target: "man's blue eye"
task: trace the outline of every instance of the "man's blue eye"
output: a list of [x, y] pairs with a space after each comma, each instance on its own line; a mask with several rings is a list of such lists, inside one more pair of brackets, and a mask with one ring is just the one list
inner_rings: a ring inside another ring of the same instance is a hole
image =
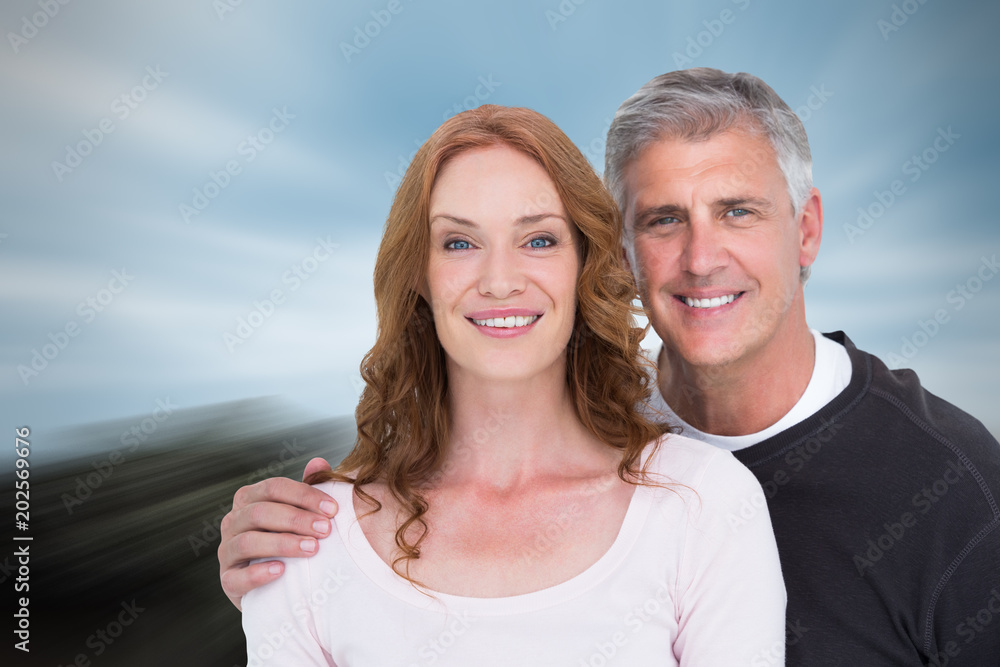
[[742, 217], [750, 214], [750, 211], [740, 208], [730, 210], [729, 214], [735, 217]]
[[650, 225], [655, 226], [664, 226], [673, 223], [677, 222], [677, 218], [670, 216], [659, 218], [651, 221]]
[[446, 244], [446, 248], [451, 249], [458, 250], [462, 250], [469, 249], [471, 246], [468, 241], [462, 240], [455, 240]]
[[549, 240], [544, 238], [536, 238], [529, 241], [529, 246], [533, 248], [542, 248], [547, 247], [553, 243]]

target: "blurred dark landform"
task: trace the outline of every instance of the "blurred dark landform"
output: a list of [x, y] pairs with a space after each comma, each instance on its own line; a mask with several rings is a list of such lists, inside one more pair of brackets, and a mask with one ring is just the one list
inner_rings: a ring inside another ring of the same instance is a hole
[[[188, 667], [230, 667], [247, 664], [240, 614], [221, 591], [218, 563], [219, 525], [238, 488], [268, 477], [283, 476], [299, 480], [307, 460], [320, 455], [336, 465], [354, 445], [355, 427], [352, 417], [318, 420], [295, 413], [275, 399], [256, 399], [173, 412], [160, 422], [149, 421], [149, 416], [91, 424], [65, 434], [78, 440], [65, 458], [32, 463], [30, 481], [30, 527], [26, 533], [14, 530], [14, 475], [11, 467], [0, 476], [7, 508], [0, 537], [6, 546], [0, 553], [0, 583], [5, 593], [7, 622], [17, 630], [18, 597], [29, 597], [30, 654], [14, 649], [18, 638], [8, 630], [2, 665]], [[15, 549], [29, 545], [29, 591], [15, 592], [19, 564]], [[31, 542], [14, 542], [14, 536], [32, 535]]]

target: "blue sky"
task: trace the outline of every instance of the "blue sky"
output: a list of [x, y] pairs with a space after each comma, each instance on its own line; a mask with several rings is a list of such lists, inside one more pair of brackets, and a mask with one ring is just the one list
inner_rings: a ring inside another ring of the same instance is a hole
[[160, 2], [7, 0], [0, 11], [0, 146], [0, 298], [2, 305], [0, 403], [7, 426], [28, 424], [41, 439], [65, 426], [153, 412], [158, 398], [185, 408], [253, 396], [280, 395], [321, 415], [350, 414], [357, 399], [358, 365], [376, 331], [370, 272], [398, 173], [418, 146], [454, 109], [486, 102], [531, 107], [553, 118], [601, 169], [606, 125], [620, 102], [658, 73], [688, 65], [752, 72], [771, 84], [803, 118], [812, 143], [815, 181], [825, 201], [825, 239], [807, 291], [808, 319], [819, 330], [844, 329], [858, 345], [892, 362], [914, 368], [930, 390], [967, 409], [1000, 434], [998, 366], [1000, 359], [1000, 278], [993, 280], [1000, 241], [995, 204], [999, 48], [992, 32], [1000, 17], [996, 3], [926, 1], [809, 3], [720, 0], [705, 3], [576, 1], [509, 2], [489, 7], [417, 0], [344, 3], [187, 0]]

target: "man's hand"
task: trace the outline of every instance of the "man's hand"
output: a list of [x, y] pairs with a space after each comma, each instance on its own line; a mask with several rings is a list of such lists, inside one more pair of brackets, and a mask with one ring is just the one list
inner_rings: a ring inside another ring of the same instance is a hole
[[[239, 489], [235, 495], [232, 509], [221, 521], [222, 540], [218, 552], [221, 582], [224, 592], [239, 610], [242, 597], [248, 592], [279, 577], [283, 571], [284, 565], [277, 561], [248, 564], [252, 558], [303, 557], [314, 555], [318, 547], [317, 539], [328, 535], [331, 529], [330, 518], [338, 512], [336, 502], [326, 494], [306, 484], [278, 476]], [[303, 477], [330, 468], [329, 462], [315, 457], [307, 464]]]

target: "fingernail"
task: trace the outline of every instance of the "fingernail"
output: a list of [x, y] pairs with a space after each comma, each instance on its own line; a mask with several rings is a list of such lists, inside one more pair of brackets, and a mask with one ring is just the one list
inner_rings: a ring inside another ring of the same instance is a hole
[[326, 514], [331, 516], [336, 513], [336, 508], [335, 504], [331, 501], [322, 501], [320, 505], [321, 511]]
[[315, 539], [305, 539], [300, 542], [300, 549], [305, 552], [311, 553], [315, 552], [317, 544]]
[[326, 520], [316, 520], [312, 525], [313, 529], [318, 533], [325, 535], [329, 530], [330, 522]]
[[273, 575], [280, 574], [282, 569], [281, 565], [277, 563], [272, 563], [268, 568], [268, 572]]

